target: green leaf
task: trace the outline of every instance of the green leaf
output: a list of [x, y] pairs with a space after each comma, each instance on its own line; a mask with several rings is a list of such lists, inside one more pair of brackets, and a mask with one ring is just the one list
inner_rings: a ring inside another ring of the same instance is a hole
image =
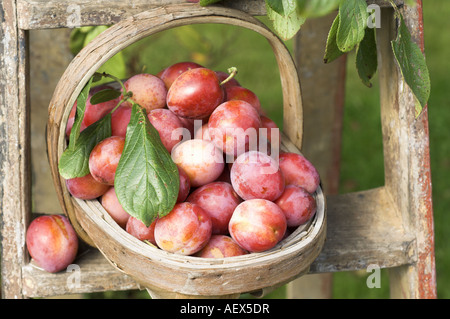
[[361, 42], [364, 37], [368, 19], [367, 4], [365, 0], [346, 0], [341, 2], [339, 9], [339, 15], [340, 21], [337, 33], [337, 47], [343, 52], [348, 52]]
[[113, 100], [121, 96], [122, 92], [112, 89], [105, 89], [97, 92], [91, 97], [90, 102], [90, 103], [94, 105], [97, 104]]
[[75, 116], [74, 121], [69, 139], [69, 143], [68, 148], [73, 149], [77, 142], [80, 132], [81, 124], [83, 119], [87, 101], [91, 87], [93, 82], [92, 76], [91, 78], [81, 91], [77, 98], [77, 104]]
[[296, 9], [298, 14], [303, 17], [307, 18], [308, 17], [315, 18], [313, 17], [318, 17], [326, 15], [330, 13], [338, 8], [342, 0], [296, 0], [297, 4], [297, 8]]
[[91, 152], [95, 145], [107, 137], [111, 136], [111, 112], [98, 121], [90, 125], [81, 132], [78, 139], [64, 151], [59, 161], [59, 171], [62, 177], [66, 179], [85, 176], [89, 173], [89, 157]]
[[296, 5], [294, 0], [289, 1], [283, 0], [284, 16], [279, 14], [275, 11], [271, 9], [268, 5], [266, 5], [267, 13], [268, 18], [273, 21], [273, 26], [275, 31], [282, 39], [286, 41], [292, 38], [299, 30], [305, 21], [305, 18], [299, 16], [296, 10], [295, 11]]
[[274, 11], [280, 15], [284, 16], [285, 14], [284, 6], [283, 5], [283, 1], [277, 0], [266, 0], [266, 6], [270, 7], [270, 9]]
[[378, 65], [377, 58], [377, 52], [375, 32], [376, 28], [366, 28], [365, 36], [361, 42], [358, 46], [356, 57], [356, 66], [360, 77], [363, 83], [368, 87], [372, 87], [372, 83], [370, 81], [373, 77], [377, 70]]
[[127, 129], [125, 144], [116, 172], [114, 185], [118, 199], [122, 206], [128, 213], [141, 221], [148, 226], [158, 217], [164, 216], [172, 210], [177, 200], [179, 188], [179, 175], [178, 170], [169, 153], [162, 143], [157, 130], [150, 123], [144, 109], [137, 104], [133, 104], [131, 116]]
[[97, 82], [101, 81], [104, 76], [106, 76], [106, 74], [101, 73], [97, 72], [96, 71], [92, 77], [93, 78], [93, 82]]
[[392, 41], [392, 46], [394, 54], [400, 68], [403, 78], [408, 85], [419, 102], [416, 107], [416, 116], [418, 116], [427, 103], [430, 95], [430, 80], [429, 73], [424, 55], [419, 47], [412, 39], [409, 30], [404, 21], [402, 16], [400, 14], [400, 25], [396, 39]]
[[330, 63], [332, 62], [341, 56], [345, 53], [340, 50], [337, 45], [336, 38], [340, 20], [338, 15], [337, 15], [330, 29], [327, 40], [325, 53], [324, 58], [324, 62], [326, 63]]
[[220, 0], [200, 0], [199, 3], [201, 6], [205, 6], [216, 3], [222, 1]]

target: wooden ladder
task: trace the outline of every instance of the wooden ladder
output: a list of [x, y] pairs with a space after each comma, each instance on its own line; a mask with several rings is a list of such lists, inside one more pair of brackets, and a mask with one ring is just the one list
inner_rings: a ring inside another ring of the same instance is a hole
[[[436, 298], [436, 288], [433, 219], [427, 108], [417, 120], [414, 115], [414, 97], [404, 82], [393, 57], [390, 41], [394, 38], [397, 28], [392, 9], [382, 0], [369, 0], [381, 7], [381, 28], [377, 30], [382, 130], [384, 151], [385, 186], [355, 193], [338, 194], [339, 167], [346, 57], [326, 66], [322, 60], [326, 37], [334, 16], [307, 21], [295, 39], [295, 58], [298, 62], [304, 101], [304, 141], [303, 152], [318, 167], [327, 197], [328, 215], [327, 240], [322, 252], [310, 269], [310, 274], [328, 274], [341, 271], [366, 270], [371, 265], [389, 269], [391, 298]], [[45, 85], [33, 82], [38, 65], [29, 65], [35, 47], [42, 55], [46, 44], [34, 42], [29, 35], [46, 36], [40, 30], [90, 25], [107, 25], [144, 10], [164, 4], [186, 2], [181, 0], [136, 0], [131, 2], [106, 0], [84, 1], [3, 0], [0, 6], [2, 16], [0, 54], [1, 75], [0, 98], [0, 205], [2, 298], [29, 298], [114, 290], [127, 290], [141, 288], [136, 282], [110, 265], [98, 250], [92, 248], [76, 260], [82, 284], [74, 283], [74, 272], [47, 273], [32, 266], [25, 245], [25, 235], [34, 207], [31, 196], [33, 179], [41, 176], [39, 172], [32, 171], [32, 139], [44, 134], [43, 127], [35, 133], [36, 122], [40, 119], [46, 123], [46, 109], [49, 104], [30, 98], [45, 94], [50, 98], [57, 78], [70, 60], [64, 60], [64, 54], [69, 50], [58, 42], [60, 52], [51, 58], [54, 69]], [[402, 1], [397, 1], [415, 41], [423, 48], [422, 1], [418, 0], [415, 8], [404, 7]], [[257, 15], [265, 15], [264, 0], [227, 1], [223, 4]], [[289, 284], [289, 297], [296, 298], [305, 296], [301, 278]], [[33, 160], [39, 156], [46, 161], [43, 144], [40, 150], [33, 154]], [[48, 187], [41, 187], [40, 192], [47, 196], [52, 196]], [[32, 91], [42, 88], [37, 94]]]

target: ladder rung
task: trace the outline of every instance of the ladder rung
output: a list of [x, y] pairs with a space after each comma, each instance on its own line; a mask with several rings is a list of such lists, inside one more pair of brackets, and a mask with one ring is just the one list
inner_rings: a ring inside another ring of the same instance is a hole
[[381, 187], [365, 191], [327, 197], [327, 238], [322, 252], [311, 266], [310, 273], [318, 273], [366, 269], [369, 265], [374, 264], [382, 268], [388, 268], [412, 263], [415, 256], [415, 237], [405, 232], [400, 213], [396, 210], [391, 198], [384, 187]]

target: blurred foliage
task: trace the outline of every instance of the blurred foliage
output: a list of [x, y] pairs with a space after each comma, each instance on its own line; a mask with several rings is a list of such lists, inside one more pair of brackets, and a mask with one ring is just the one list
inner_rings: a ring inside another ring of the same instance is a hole
[[[108, 28], [108, 26], [88, 26], [86, 27], [76, 28], [72, 30], [70, 37], [70, 47], [71, 53], [75, 55], [84, 47], [90, 42], [97, 36]], [[126, 78], [126, 63], [122, 52], [118, 52], [101, 66], [98, 70], [98, 72], [105, 72], [114, 75], [119, 78]], [[111, 81], [110, 79], [104, 78], [104, 79], [96, 83], [96, 85]]]

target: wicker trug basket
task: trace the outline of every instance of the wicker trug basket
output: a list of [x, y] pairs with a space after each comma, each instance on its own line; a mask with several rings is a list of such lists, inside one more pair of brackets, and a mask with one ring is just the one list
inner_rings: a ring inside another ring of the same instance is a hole
[[308, 272], [309, 267], [321, 251], [325, 240], [326, 228], [326, 207], [325, 198], [320, 186], [314, 195], [317, 203], [317, 209], [314, 219], [305, 227], [299, 228], [269, 251], [249, 254], [243, 256], [215, 259], [185, 256], [169, 253], [140, 241], [120, 228], [112, 219], [97, 200], [86, 201], [73, 198], [67, 190], [64, 179], [58, 174], [58, 161], [66, 146], [65, 133], [65, 125], [72, 106], [83, 87], [98, 68], [116, 53], [133, 43], [152, 34], [183, 25], [206, 23], [213, 23], [233, 25], [255, 31], [267, 39], [273, 49], [278, 64], [283, 93], [284, 127], [282, 137], [282, 149], [292, 152], [299, 152], [302, 141], [302, 106], [300, 85], [296, 67], [289, 52], [282, 41], [257, 19], [240, 11], [216, 6], [203, 7], [193, 4], [185, 4], [160, 7], [131, 17], [112, 26], [92, 41], [73, 59], [58, 83], [49, 107], [49, 117], [47, 129], [47, 143], [49, 159], [55, 186], [62, 208], [74, 226], [81, 239], [98, 248], [115, 267], [135, 279], [139, 284], [148, 289], [152, 297], [168, 298], [183, 297], [235, 297], [247, 292], [261, 295], [266, 291], [282, 285]]

